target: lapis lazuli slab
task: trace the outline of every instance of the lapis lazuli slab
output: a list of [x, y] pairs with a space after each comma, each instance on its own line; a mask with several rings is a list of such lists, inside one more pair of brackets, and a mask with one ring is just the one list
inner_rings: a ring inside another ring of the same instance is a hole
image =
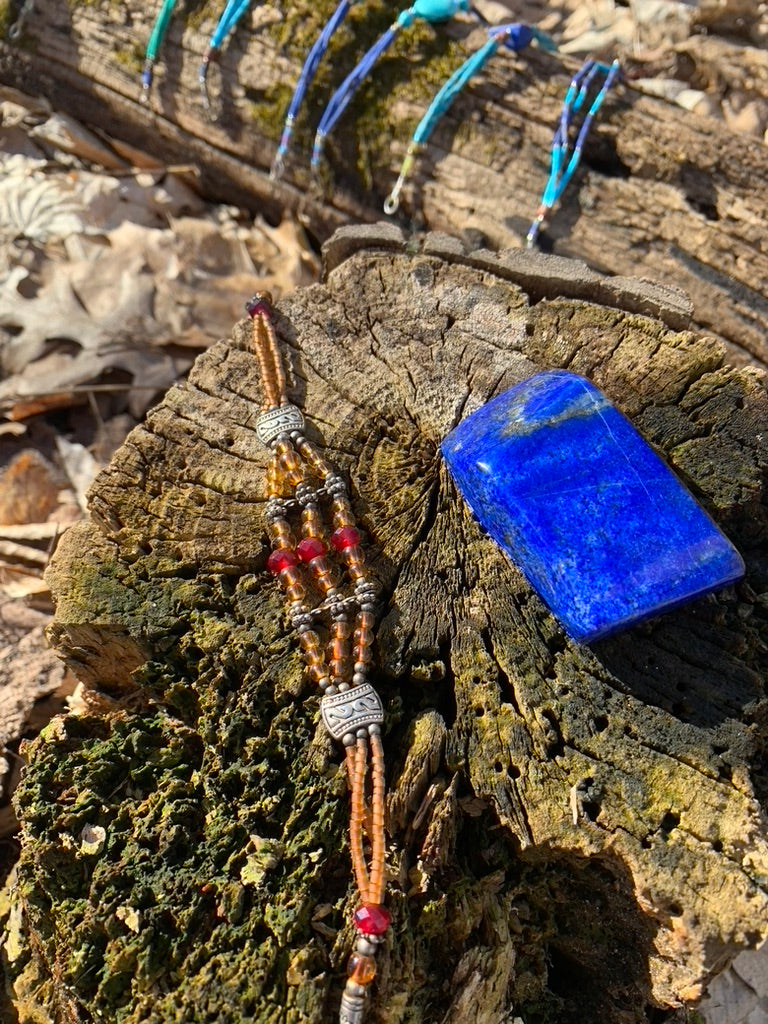
[[461, 423], [444, 440], [441, 448], [455, 483], [480, 524], [513, 561], [573, 638], [588, 643], [741, 578], [745, 567], [739, 553], [624, 416], [588, 380], [564, 371], [542, 372], [497, 397]]

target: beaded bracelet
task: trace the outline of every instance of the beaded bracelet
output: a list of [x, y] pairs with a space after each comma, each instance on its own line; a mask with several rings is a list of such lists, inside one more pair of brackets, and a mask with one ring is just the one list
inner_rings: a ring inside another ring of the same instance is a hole
[[[618, 59], [609, 66], [588, 58], [572, 79], [565, 96], [557, 128], [551, 145], [550, 172], [537, 213], [526, 236], [527, 247], [532, 248], [536, 242], [543, 220], [564, 192], [580, 161], [584, 144], [593, 120], [600, 108], [608, 92], [619, 76], [620, 68]], [[603, 81], [584, 117], [572, 148], [569, 138], [574, 117], [584, 106], [594, 80], [603, 75]]]
[[284, 160], [290, 146], [294, 124], [308, 87], [313, 79], [319, 64], [330, 43], [331, 38], [351, 7], [359, 0], [341, 0], [308, 53], [304, 63], [287, 112], [279, 145], [271, 169], [270, 176], [274, 181], [280, 178], [284, 170]]
[[428, 141], [438, 122], [451, 106], [459, 93], [467, 84], [485, 65], [503, 44], [516, 53], [525, 48], [535, 39], [543, 49], [555, 50], [554, 42], [547, 34], [533, 27], [517, 23], [488, 28], [488, 41], [472, 55], [453, 73], [436, 94], [416, 128], [409, 144], [395, 185], [384, 203], [384, 212], [391, 216], [399, 208], [399, 196], [405, 181], [412, 171], [416, 158]]
[[227, 0], [224, 10], [212, 34], [198, 70], [198, 79], [203, 105], [207, 112], [211, 114], [211, 107], [207, 84], [208, 71], [211, 63], [217, 59], [221, 48], [228, 35], [232, 32], [241, 18], [249, 8], [251, 0]]
[[314, 174], [318, 171], [326, 138], [342, 115], [357, 89], [378, 59], [392, 43], [401, 30], [410, 26], [415, 20], [422, 20], [433, 23], [449, 19], [462, 11], [467, 12], [470, 8], [470, 0], [415, 0], [412, 6], [401, 12], [397, 19], [367, 52], [334, 93], [323, 114], [316, 133], [311, 161], [311, 167]]
[[164, 39], [177, 0], [164, 0], [161, 8], [154, 23], [146, 49], [144, 63], [141, 75], [141, 85], [140, 102], [145, 103], [149, 101], [150, 92], [153, 80], [154, 68], [160, 48]]
[[[266, 568], [277, 577], [287, 599], [289, 620], [296, 631], [308, 678], [321, 690], [321, 717], [330, 735], [344, 745], [350, 798], [349, 842], [353, 869], [361, 903], [353, 915], [358, 936], [341, 1002], [339, 1024], [359, 1024], [363, 1020], [367, 989], [376, 975], [375, 954], [388, 929], [390, 916], [385, 907], [385, 776], [381, 729], [383, 710], [379, 695], [367, 680], [374, 638], [376, 587], [368, 576], [345, 482], [306, 436], [303, 414], [287, 400], [286, 377], [275, 333], [269, 293], [259, 293], [245, 305], [252, 322], [252, 346], [259, 363], [265, 399], [256, 427], [259, 438], [273, 453], [267, 472], [267, 529], [273, 547]], [[327, 506], [333, 529], [327, 538], [320, 505]], [[325, 648], [319, 630], [325, 634]], [[370, 852], [366, 861], [366, 840]]]

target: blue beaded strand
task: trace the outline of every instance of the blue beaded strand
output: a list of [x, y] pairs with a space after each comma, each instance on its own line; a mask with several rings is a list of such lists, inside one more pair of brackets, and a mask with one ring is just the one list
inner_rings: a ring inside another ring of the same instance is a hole
[[250, 6], [251, 0], [228, 0], [224, 10], [209, 41], [208, 46], [202, 58], [198, 73], [198, 77], [203, 105], [206, 110], [210, 115], [211, 107], [207, 84], [207, 77], [210, 64], [218, 58], [219, 51], [227, 37], [234, 29], [239, 21]]
[[[581, 159], [584, 144], [592, 123], [610, 89], [619, 77], [621, 67], [616, 59], [610, 66], [588, 58], [572, 79], [564, 99], [558, 126], [553, 137], [551, 148], [550, 171], [538, 211], [526, 237], [527, 248], [531, 248], [535, 245], [543, 220], [563, 194]], [[581, 123], [575, 143], [571, 149], [569, 138], [574, 116], [580, 112], [586, 102], [593, 81], [601, 75], [605, 77]]]
[[308, 88], [314, 77], [318, 66], [330, 43], [331, 38], [346, 16], [349, 10], [359, 0], [341, 0], [331, 17], [324, 27], [307, 55], [298, 80], [286, 115], [279, 145], [273, 161], [270, 176], [275, 181], [283, 175], [285, 158], [290, 146], [295, 121]]
[[326, 137], [330, 133], [348, 105], [358, 87], [368, 74], [378, 59], [391, 44], [398, 34], [417, 20], [422, 20], [432, 23], [447, 20], [462, 11], [467, 12], [470, 8], [470, 0], [417, 0], [412, 6], [401, 12], [397, 19], [367, 52], [353, 70], [345, 79], [331, 98], [322, 116], [315, 138], [311, 162], [312, 173], [316, 174], [319, 168]]
[[154, 74], [154, 67], [161, 46], [167, 31], [177, 0], [164, 0], [160, 10], [156, 18], [148, 41], [145, 53], [145, 59], [141, 75], [141, 85], [140, 102], [146, 104], [149, 100]]
[[516, 52], [523, 50], [535, 40], [543, 48], [550, 51], [555, 49], [554, 43], [549, 35], [533, 27], [518, 22], [489, 28], [487, 42], [464, 62], [447, 80], [434, 97], [414, 132], [406, 152], [396, 183], [384, 204], [384, 212], [391, 216], [398, 209], [400, 192], [413, 167], [417, 155], [426, 144], [439, 121], [453, 103], [459, 93], [467, 84], [488, 62], [502, 45]]

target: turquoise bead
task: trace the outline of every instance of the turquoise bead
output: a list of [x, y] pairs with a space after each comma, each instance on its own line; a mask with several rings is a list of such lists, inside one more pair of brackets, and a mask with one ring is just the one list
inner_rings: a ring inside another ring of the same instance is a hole
[[573, 638], [587, 643], [663, 612], [741, 578], [745, 567], [737, 551], [666, 465], [629, 422], [590, 381], [562, 370], [541, 373], [500, 395], [457, 426], [444, 440], [441, 449], [456, 485], [480, 524], [517, 566]]
[[470, 6], [469, 0], [416, 0], [411, 9], [417, 17], [431, 22], [435, 22], [450, 19], [461, 11], [468, 11]]

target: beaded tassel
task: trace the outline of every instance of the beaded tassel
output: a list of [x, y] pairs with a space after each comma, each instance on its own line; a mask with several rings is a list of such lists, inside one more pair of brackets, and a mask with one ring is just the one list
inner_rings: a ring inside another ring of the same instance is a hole
[[[584, 144], [594, 118], [598, 113], [607, 94], [620, 75], [620, 66], [617, 59], [610, 66], [588, 58], [572, 79], [564, 99], [558, 124], [551, 146], [549, 175], [541, 200], [539, 208], [526, 236], [527, 248], [535, 247], [543, 221], [564, 192], [581, 159]], [[583, 118], [573, 143], [570, 138], [577, 115], [581, 113], [587, 101], [592, 83], [602, 75], [603, 80]]]
[[449, 19], [470, 9], [470, 0], [415, 0], [412, 5], [401, 12], [391, 26], [370, 48], [333, 94], [322, 116], [316, 133], [311, 160], [311, 171], [316, 175], [320, 165], [326, 137], [332, 130], [348, 105], [357, 89], [376, 63], [402, 30], [407, 29], [417, 20], [435, 23]]
[[440, 119], [451, 106], [460, 92], [474, 76], [480, 72], [502, 45], [518, 53], [536, 40], [543, 49], [555, 50], [554, 44], [547, 34], [533, 27], [519, 23], [491, 27], [488, 31], [488, 41], [455, 71], [437, 92], [417, 126], [408, 147], [395, 185], [384, 204], [384, 212], [390, 216], [398, 210], [400, 193], [406, 180], [411, 173], [417, 156], [427, 143]]
[[[330, 735], [344, 745], [350, 797], [349, 839], [353, 871], [362, 902], [353, 916], [358, 938], [348, 966], [348, 977], [341, 1002], [339, 1024], [359, 1024], [363, 1020], [367, 989], [377, 973], [374, 956], [388, 929], [390, 916], [383, 904], [385, 895], [385, 781], [384, 758], [380, 732], [383, 713], [380, 698], [367, 679], [374, 633], [376, 588], [367, 575], [362, 549], [345, 483], [317, 447], [305, 437], [302, 411], [287, 401], [285, 374], [273, 325], [270, 295], [260, 292], [245, 306], [252, 321], [253, 350], [259, 362], [265, 397], [264, 409], [256, 424], [259, 437], [274, 453], [267, 472], [267, 526], [272, 548], [266, 567], [277, 577], [288, 601], [288, 615], [296, 631], [308, 678], [322, 691], [321, 716]], [[323, 509], [330, 520], [330, 534], [325, 524]]]

